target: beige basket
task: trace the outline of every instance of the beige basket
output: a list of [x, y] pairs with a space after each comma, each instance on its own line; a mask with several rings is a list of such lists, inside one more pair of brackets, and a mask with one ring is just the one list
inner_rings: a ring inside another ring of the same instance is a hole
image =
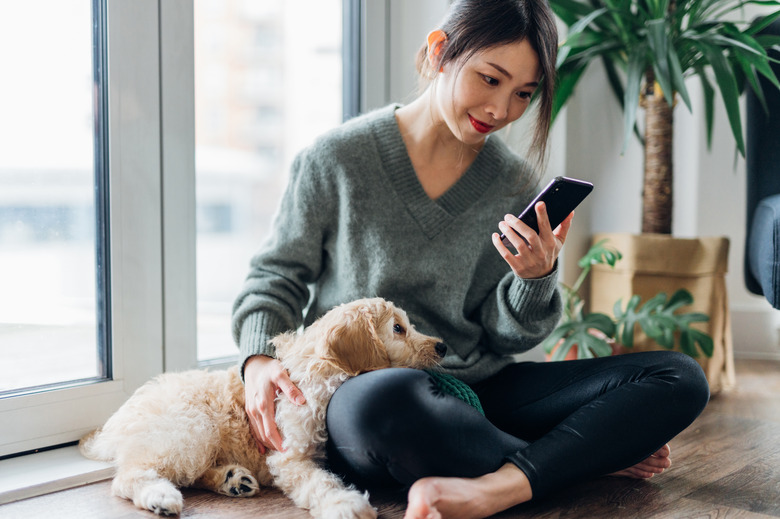
[[[660, 291], [670, 295], [680, 288], [689, 290], [695, 299], [693, 304], [681, 309], [685, 312], [702, 312], [710, 317], [708, 322], [695, 324], [698, 328], [710, 335], [715, 343], [712, 358], [702, 356], [697, 359], [705, 372], [713, 394], [733, 388], [735, 383], [732, 333], [725, 278], [727, 270], [729, 241], [726, 237], [710, 237], [683, 239], [666, 235], [652, 234], [602, 233], [594, 236], [593, 242], [608, 239], [608, 245], [620, 251], [623, 257], [613, 269], [607, 265], [595, 265], [591, 274], [589, 310], [612, 315], [615, 302], [621, 298], [624, 309], [629, 298], [636, 293], [641, 297], [641, 305]], [[637, 329], [633, 352], [663, 349]]]

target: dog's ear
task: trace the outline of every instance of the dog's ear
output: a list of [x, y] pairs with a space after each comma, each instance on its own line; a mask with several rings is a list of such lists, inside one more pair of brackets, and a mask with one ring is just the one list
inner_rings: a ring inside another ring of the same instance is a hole
[[367, 309], [361, 308], [343, 315], [341, 320], [329, 329], [320, 345], [319, 356], [327, 363], [352, 376], [363, 372], [370, 371], [390, 366], [390, 360], [384, 345], [377, 335], [371, 312]]

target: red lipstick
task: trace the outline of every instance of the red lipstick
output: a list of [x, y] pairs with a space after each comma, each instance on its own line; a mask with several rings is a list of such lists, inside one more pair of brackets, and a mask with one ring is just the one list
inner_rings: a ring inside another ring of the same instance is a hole
[[474, 118], [469, 114], [469, 120], [473, 127], [479, 132], [484, 134], [489, 132], [495, 127], [485, 123]]

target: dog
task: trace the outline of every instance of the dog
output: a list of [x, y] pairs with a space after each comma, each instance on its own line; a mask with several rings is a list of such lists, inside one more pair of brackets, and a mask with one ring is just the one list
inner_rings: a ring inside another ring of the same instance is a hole
[[82, 438], [79, 449], [87, 458], [114, 462], [116, 469], [111, 494], [131, 500], [138, 507], [163, 515], [179, 515], [184, 507], [180, 487], [196, 487], [235, 497], [257, 496], [261, 487], [275, 486], [314, 517], [328, 519], [375, 519], [378, 513], [370, 504], [368, 494], [346, 485], [340, 478], [323, 467], [327, 434], [325, 418], [328, 400], [345, 380], [360, 373], [390, 367], [427, 368], [435, 366], [447, 350], [439, 338], [423, 335], [415, 330], [404, 311], [379, 297], [354, 301], [334, 308], [299, 334], [288, 332], [271, 339], [278, 358], [306, 399], [305, 405], [297, 406], [280, 394], [275, 401], [276, 421], [283, 438], [284, 451], [259, 452], [251, 433], [245, 410], [244, 387], [237, 367], [221, 371], [196, 370], [161, 375], [143, 385], [101, 428]]

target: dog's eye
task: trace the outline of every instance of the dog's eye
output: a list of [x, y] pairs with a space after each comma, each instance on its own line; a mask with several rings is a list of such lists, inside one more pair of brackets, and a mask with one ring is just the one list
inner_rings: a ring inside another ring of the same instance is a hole
[[404, 334], [406, 330], [405, 329], [402, 325], [396, 323], [395, 325], [394, 323], [393, 329], [394, 333], [400, 334]]

